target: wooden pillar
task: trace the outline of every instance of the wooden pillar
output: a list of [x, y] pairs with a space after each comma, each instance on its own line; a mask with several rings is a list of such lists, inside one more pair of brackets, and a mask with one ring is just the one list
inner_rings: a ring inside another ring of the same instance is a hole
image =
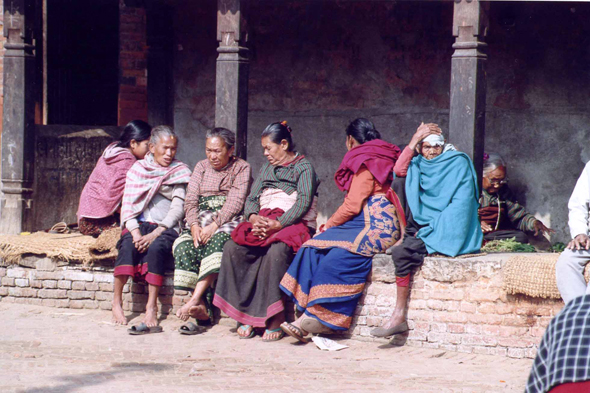
[[236, 155], [246, 159], [247, 149], [248, 86], [249, 58], [249, 50], [245, 46], [247, 39], [247, 35], [245, 19], [246, 0], [218, 0], [217, 27], [217, 39], [219, 43], [216, 71], [216, 95], [215, 126], [226, 128], [235, 132], [237, 137], [236, 150]]
[[35, 106], [35, 59], [33, 42], [34, 0], [4, 0], [4, 36], [6, 36], [3, 74], [4, 80], [3, 124], [2, 141], [2, 166], [1, 171], [2, 191], [0, 233], [7, 234], [14, 234], [30, 229], [27, 224], [31, 209], [31, 202], [35, 140], [34, 132]]
[[452, 56], [451, 91], [449, 129], [449, 141], [455, 145], [459, 150], [468, 154], [473, 160], [476, 170], [481, 181], [484, 148], [485, 128], [486, 80], [485, 64], [487, 59], [486, 50], [487, 44], [483, 42], [487, 32], [489, 3], [481, 2], [477, 0], [456, 0], [454, 6], [453, 34], [456, 38], [453, 48], [455, 50]]

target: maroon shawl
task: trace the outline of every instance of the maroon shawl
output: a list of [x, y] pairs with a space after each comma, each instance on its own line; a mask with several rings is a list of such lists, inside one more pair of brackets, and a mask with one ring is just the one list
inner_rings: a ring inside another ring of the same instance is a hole
[[[231, 237], [237, 244], [245, 246], [254, 246], [265, 247], [275, 242], [282, 242], [286, 244], [296, 252], [307, 240], [311, 239], [308, 227], [301, 222], [286, 227], [271, 235], [265, 239], [261, 239], [252, 233], [253, 225], [249, 222], [242, 222], [232, 232]], [[280, 208], [270, 209], [266, 208], [260, 210], [259, 215], [274, 220], [275, 220], [285, 212]]]
[[376, 139], [365, 143], [354, 148], [347, 152], [335, 174], [334, 179], [337, 186], [341, 191], [348, 191], [352, 182], [353, 175], [357, 173], [363, 165], [367, 168], [378, 182], [383, 185], [392, 180], [392, 174], [393, 168], [400, 154], [400, 150], [397, 146], [379, 139]]

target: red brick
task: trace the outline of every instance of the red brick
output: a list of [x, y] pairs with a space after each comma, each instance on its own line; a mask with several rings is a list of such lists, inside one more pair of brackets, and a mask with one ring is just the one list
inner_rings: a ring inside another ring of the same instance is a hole
[[447, 343], [456, 344], [460, 344], [462, 339], [463, 334], [458, 334], [446, 333], [444, 336], [446, 344]]
[[468, 319], [468, 314], [457, 312], [432, 311], [434, 321], [440, 322], [462, 323], [466, 323]]
[[532, 328], [531, 329], [531, 335], [535, 337], [542, 337], [547, 329], [540, 327], [534, 327]]
[[505, 347], [512, 348], [523, 348], [532, 347], [535, 343], [534, 339], [521, 337], [516, 338], [510, 337], [500, 337], [498, 340], [498, 345]]
[[447, 324], [443, 323], [432, 322], [434, 323], [430, 323], [429, 330], [432, 332], [446, 332], [447, 330]]
[[72, 282], [72, 290], [82, 291], [85, 290], [85, 285], [86, 283], [82, 281], [76, 281]]
[[469, 313], [475, 313], [477, 308], [476, 304], [471, 303], [464, 301], [463, 300], [460, 304], [460, 309], [462, 312]]
[[465, 331], [465, 325], [459, 324], [449, 323], [447, 327], [448, 327], [448, 332], [451, 333], [464, 333]]
[[85, 290], [90, 291], [98, 291], [99, 289], [99, 287], [98, 283], [92, 282], [85, 284]]
[[504, 316], [504, 318], [502, 323], [503, 325], [512, 326], [534, 326], [536, 322], [536, 318], [531, 316], [518, 316], [512, 315], [510, 316]]
[[501, 315], [510, 314], [514, 312], [514, 305], [505, 303], [500, 303], [495, 305], [495, 313]]
[[15, 279], [10, 277], [2, 277], [1, 282], [2, 286], [10, 287], [15, 286]]
[[42, 298], [57, 299], [63, 298], [67, 298], [67, 291], [62, 289], [41, 289], [39, 290], [38, 291], [38, 297]]
[[10, 296], [19, 297], [36, 297], [37, 295], [37, 289], [30, 288], [26, 287], [9, 287], [8, 289], [8, 293]]
[[465, 329], [466, 333], [471, 334], [481, 334], [482, 330], [482, 325], [478, 325], [468, 324], [469, 325], [465, 325]]
[[482, 330], [482, 334], [486, 335], [490, 335], [497, 336], [499, 335], [500, 327], [501, 326], [493, 325], [481, 325]]
[[506, 326], [500, 326], [499, 331], [499, 336], [502, 337], [511, 337], [528, 335], [530, 328], [526, 327]]
[[519, 348], [508, 348], [507, 352], [507, 356], [513, 358], [523, 358], [525, 353], [525, 352], [523, 349]]
[[478, 289], [474, 290], [468, 292], [468, 300], [475, 301], [494, 302], [500, 299], [501, 295], [501, 290], [494, 290], [490, 289], [484, 290]]
[[108, 283], [100, 283], [99, 285], [99, 289], [102, 291], [113, 292], [114, 290], [114, 284]]
[[0, 296], [7, 296], [9, 292], [8, 289], [8, 287], [0, 287]]
[[463, 291], [464, 290], [451, 289], [449, 289], [444, 291], [438, 290], [437, 290], [430, 292], [429, 296], [431, 299], [446, 300], [455, 300], [459, 301], [464, 299], [465, 295]]
[[496, 337], [492, 336], [474, 335], [465, 334], [461, 336], [461, 341], [463, 345], [468, 345], [489, 346], [493, 346], [497, 345], [498, 341]]

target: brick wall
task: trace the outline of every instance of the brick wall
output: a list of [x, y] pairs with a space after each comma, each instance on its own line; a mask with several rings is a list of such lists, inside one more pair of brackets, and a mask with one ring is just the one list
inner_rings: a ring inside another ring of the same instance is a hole
[[[410, 330], [408, 336], [397, 336], [398, 341], [411, 346], [469, 353], [497, 355], [515, 358], [533, 358], [542, 336], [549, 322], [563, 306], [562, 300], [537, 299], [524, 296], [507, 295], [502, 289], [503, 280], [502, 267], [508, 255], [492, 255], [467, 259], [427, 258], [422, 268], [414, 277], [408, 319]], [[113, 281], [112, 268], [98, 267], [85, 271], [76, 265], [60, 266], [48, 258], [28, 257], [26, 266], [0, 267], [0, 301], [68, 308], [77, 308], [110, 310], [113, 293]], [[365, 292], [359, 303], [351, 330], [344, 335], [360, 340], [385, 341], [371, 337], [369, 332], [373, 327], [381, 325], [391, 314], [395, 305], [396, 289], [393, 267], [389, 256], [379, 255], [373, 259], [373, 274]], [[160, 293], [160, 308], [163, 314], [173, 313], [190, 298], [190, 292], [173, 290], [173, 276], [168, 274]], [[125, 286], [124, 305], [125, 311], [144, 312], [147, 299], [147, 290], [143, 284], [132, 283]], [[288, 305], [288, 318], [293, 318], [292, 305]], [[224, 320], [224, 324], [232, 324], [231, 320]]]
[[124, 125], [133, 120], [138, 119], [148, 121], [147, 96], [147, 55], [146, 32], [146, 13], [144, 8], [132, 7], [128, 6], [121, 0], [120, 5], [119, 36], [120, 34], [119, 86], [118, 125]]

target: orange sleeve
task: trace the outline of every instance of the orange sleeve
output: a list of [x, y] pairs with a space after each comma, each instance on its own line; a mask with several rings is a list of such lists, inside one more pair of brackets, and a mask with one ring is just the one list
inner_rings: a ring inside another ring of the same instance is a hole
[[374, 192], [375, 182], [373, 175], [364, 166], [353, 176], [351, 185], [343, 203], [332, 216], [328, 221], [325, 226], [326, 229], [332, 227], [341, 225], [357, 215], [362, 211], [364, 203], [367, 199]]
[[410, 148], [406, 146], [399, 157], [394, 167], [394, 172], [397, 177], [406, 177], [408, 168], [412, 159], [414, 156], [414, 151], [410, 149]]

